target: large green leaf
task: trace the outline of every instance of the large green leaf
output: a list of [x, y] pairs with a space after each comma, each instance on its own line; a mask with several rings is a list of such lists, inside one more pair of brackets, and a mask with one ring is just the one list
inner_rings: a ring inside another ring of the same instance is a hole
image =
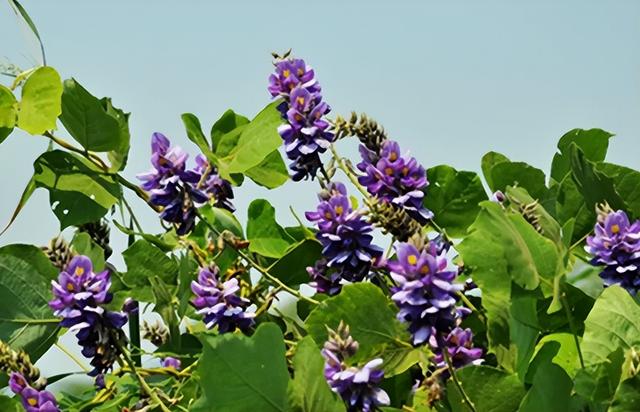
[[48, 259], [40, 249], [34, 246], [17, 244], [0, 247], [0, 340], [8, 343], [15, 349], [21, 348], [28, 352], [34, 362], [46, 352], [56, 339], [59, 320], [54, 317], [48, 305], [48, 301], [52, 299], [50, 281], [56, 277], [57, 272]]
[[573, 230], [571, 236], [570, 242], [573, 243], [581, 239], [592, 230], [595, 223], [595, 209], [586, 205], [584, 198], [574, 180], [570, 174], [567, 174], [557, 187], [556, 200], [556, 216], [559, 222], [563, 224], [573, 219]]
[[557, 353], [552, 357], [551, 362], [563, 368], [568, 375], [573, 378], [580, 367], [578, 352], [578, 348], [576, 345], [575, 337], [572, 333], [556, 333], [544, 336], [536, 345], [535, 353], [537, 354], [546, 344], [550, 343], [557, 346]]
[[245, 127], [240, 136], [234, 149], [228, 156], [223, 159], [228, 165], [228, 173], [242, 173], [260, 164], [265, 158], [282, 145], [282, 140], [276, 129], [282, 122], [280, 113], [277, 109], [278, 102], [274, 102], [266, 107]]
[[640, 410], [640, 375], [636, 375], [621, 382], [616, 391], [610, 408], [608, 412], [621, 412], [636, 411]]
[[[465, 367], [457, 371], [457, 376], [463, 388], [478, 412], [503, 412], [516, 411], [521, 400], [524, 395], [524, 388], [516, 375], [489, 366], [480, 365]], [[448, 399], [453, 412], [465, 412], [469, 410], [463, 401], [458, 390], [450, 380], [447, 385]]]
[[234, 112], [233, 110], [229, 109], [213, 125], [210, 133], [212, 141], [212, 145], [216, 155], [223, 157], [229, 155], [236, 146], [241, 133], [245, 129], [240, 126], [246, 126], [250, 121], [249, 119]]
[[551, 171], [551, 178], [559, 182], [571, 171], [570, 148], [572, 144], [577, 145], [584, 153], [586, 158], [595, 162], [604, 161], [608, 147], [609, 139], [614, 135], [601, 129], [573, 129], [561, 137], [557, 145], [559, 152], [554, 155]]
[[322, 257], [322, 246], [316, 239], [305, 239], [287, 248], [283, 256], [269, 267], [269, 273], [278, 278], [284, 283], [290, 286], [293, 286], [308, 282], [309, 278], [306, 268], [314, 265], [316, 261]]
[[21, 412], [24, 410], [19, 401], [17, 397], [11, 397], [0, 395], [0, 409], [4, 412]]
[[217, 156], [212, 152], [211, 147], [207, 139], [202, 131], [201, 125], [199, 119], [194, 115], [190, 113], [184, 113], [181, 117], [186, 129], [188, 138], [194, 143], [198, 146], [201, 151], [208, 159], [212, 159], [216, 160], [213, 164], [217, 164], [217, 162]]
[[28, 78], [22, 88], [22, 98], [19, 106], [18, 119], [18, 127], [34, 135], [41, 134], [48, 130], [56, 129], [56, 120], [61, 112], [61, 98], [63, 89], [60, 77], [56, 71], [50, 67], [41, 67], [34, 71]]
[[178, 265], [176, 261], [168, 256], [161, 250], [144, 239], [139, 239], [123, 252], [123, 257], [127, 266], [127, 272], [124, 276], [125, 282], [131, 286], [140, 286], [149, 284], [149, 280], [157, 276], [163, 281], [170, 285], [175, 285], [178, 272]]
[[275, 215], [275, 210], [271, 204], [266, 200], [262, 199], [255, 199], [249, 206], [248, 212], [247, 233], [247, 238], [250, 242], [249, 248], [252, 252], [257, 253], [265, 257], [278, 258], [282, 257], [295, 240], [276, 222]]
[[11, 90], [0, 84], [0, 142], [1, 144], [12, 131], [16, 123], [18, 108], [18, 104]]
[[458, 237], [464, 236], [468, 227], [473, 223], [480, 209], [479, 202], [488, 199], [479, 176], [473, 172], [465, 171], [459, 171], [447, 165], [438, 165], [427, 170], [427, 176], [430, 182], [423, 204], [435, 214], [434, 220], [438, 225], [446, 230], [448, 235]]
[[549, 190], [546, 186], [545, 181], [545, 175], [542, 171], [523, 162], [515, 162], [505, 161], [497, 164], [491, 169], [492, 180], [493, 182], [492, 190], [498, 190], [505, 191], [508, 186], [516, 186], [525, 188], [532, 197], [543, 203], [549, 198], [550, 194]]
[[194, 411], [256, 412], [288, 411], [287, 392], [289, 377], [285, 356], [285, 345], [281, 331], [275, 324], [266, 323], [259, 326], [252, 338], [236, 334], [226, 334], [217, 336], [203, 335], [201, 339], [203, 344], [203, 353], [199, 363], [198, 372], [200, 383], [204, 394]]
[[629, 294], [626, 290], [618, 286], [612, 286], [605, 289], [601, 296], [597, 299], [585, 322], [585, 329], [582, 346], [582, 351], [586, 367], [596, 365], [607, 361], [610, 354], [620, 347], [624, 350], [640, 347], [640, 307]]
[[55, 150], [43, 154], [34, 162], [34, 179], [36, 186], [45, 188], [49, 191], [51, 204], [54, 212], [58, 218], [62, 229], [72, 225], [77, 225], [97, 221], [108, 212], [109, 208], [115, 204], [121, 196], [121, 189], [118, 183], [111, 177], [104, 174], [97, 168], [87, 161], [71, 153]]
[[64, 91], [62, 95], [62, 113], [59, 118], [72, 137], [86, 149], [91, 151], [102, 152], [110, 151], [122, 147], [123, 141], [128, 136], [123, 136], [117, 119], [107, 112], [101, 101], [86, 90], [82, 85], [72, 78], [64, 81]]
[[513, 323], [511, 290], [513, 282], [525, 290], [535, 290], [542, 281], [545, 288], [550, 289], [551, 282], [558, 275], [563, 273], [562, 260], [559, 255], [559, 251], [554, 243], [541, 235], [519, 214], [505, 210], [498, 204], [489, 201], [481, 203], [482, 209], [473, 225], [469, 228], [469, 234], [458, 247], [466, 268], [470, 268], [472, 277], [482, 291], [483, 306], [486, 310], [488, 322], [488, 337], [491, 350], [497, 355], [499, 363], [509, 370], [515, 370], [516, 364], [514, 353], [518, 351], [510, 339], [510, 323]]
[[280, 186], [286, 182], [289, 178], [289, 173], [280, 153], [278, 150], [274, 150], [258, 165], [246, 171], [245, 170], [245, 175], [251, 179], [256, 183], [269, 189], [272, 189]]
[[346, 410], [342, 401], [337, 395], [332, 392], [323, 375], [324, 361], [316, 344], [311, 337], [307, 336], [298, 342], [293, 362], [294, 377], [289, 386], [289, 402], [292, 412], [314, 412], [318, 411], [329, 412], [341, 412]]
[[497, 152], [492, 151], [487, 153], [482, 157], [481, 162], [481, 168], [485, 179], [489, 187], [493, 190], [494, 186], [494, 182], [492, 178], [492, 170], [494, 166], [500, 163], [510, 161], [507, 157]]
[[369, 283], [358, 283], [345, 286], [339, 295], [322, 301], [308, 316], [305, 323], [308, 331], [318, 345], [322, 345], [327, 339], [327, 327], [335, 330], [342, 320], [350, 327], [351, 334], [359, 343], [359, 349], [353, 360], [357, 362], [379, 357], [385, 362], [383, 366], [386, 376], [392, 376], [401, 373], [414, 363], [419, 360], [420, 353], [408, 344], [408, 334], [405, 326], [396, 319], [396, 311], [388, 299], [379, 288]]
[[626, 167], [608, 163], [601, 163], [596, 166], [597, 170], [603, 173], [612, 179], [616, 191], [624, 201], [626, 211], [630, 212], [635, 218], [640, 218], [640, 172], [634, 170]]
[[128, 122], [130, 113], [126, 113], [122, 110], [113, 106], [110, 98], [105, 97], [100, 100], [101, 104], [105, 108], [106, 112], [118, 122], [120, 136], [119, 137], [119, 145], [113, 150], [108, 152], [108, 158], [111, 163], [110, 171], [119, 171], [125, 168], [127, 162], [130, 146], [130, 134]]

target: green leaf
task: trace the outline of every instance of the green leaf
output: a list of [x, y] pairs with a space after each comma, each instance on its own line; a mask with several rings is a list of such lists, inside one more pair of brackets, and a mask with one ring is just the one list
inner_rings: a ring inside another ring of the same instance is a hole
[[550, 342], [557, 345], [557, 353], [552, 357], [551, 362], [563, 368], [568, 375], [572, 378], [574, 378], [580, 366], [579, 357], [574, 335], [570, 333], [555, 333], [542, 337], [536, 346], [534, 357], [544, 346]]
[[[524, 395], [524, 389], [517, 376], [489, 366], [479, 365], [465, 367], [457, 371], [457, 376], [463, 388], [478, 412], [503, 412], [516, 411], [521, 400]], [[450, 380], [447, 385], [448, 399], [453, 412], [466, 412], [470, 409], [463, 402], [458, 390]]]
[[481, 164], [481, 168], [486, 181], [489, 187], [493, 190], [494, 186], [494, 182], [492, 176], [492, 170], [494, 166], [500, 163], [505, 162], [511, 162], [508, 158], [500, 153], [491, 151], [487, 153], [482, 157]]
[[61, 98], [63, 89], [60, 77], [56, 71], [50, 67], [41, 67], [34, 71], [28, 78], [22, 88], [22, 98], [19, 106], [18, 119], [18, 127], [33, 135], [37, 135], [56, 128], [56, 119], [61, 113]]
[[596, 166], [597, 170], [603, 173], [613, 180], [616, 193], [618, 193], [624, 201], [627, 211], [637, 218], [640, 218], [640, 172], [634, 170], [626, 167], [608, 163], [601, 163]]
[[33, 176], [27, 184], [24, 190], [12, 215], [7, 224], [4, 228], [0, 233], [0, 235], [4, 234], [15, 220], [19, 214], [22, 209], [26, 204], [37, 187]]
[[236, 334], [227, 334], [216, 336], [202, 335], [203, 353], [198, 366], [199, 379], [204, 395], [198, 403], [197, 411], [259, 412], [288, 411], [287, 392], [289, 377], [285, 356], [285, 346], [281, 330], [273, 323], [260, 324], [252, 338]]
[[636, 375], [622, 382], [621, 382], [616, 391], [610, 408], [607, 412], [621, 412], [636, 411], [640, 410], [640, 375]]
[[24, 21], [28, 26], [38, 41], [40, 46], [42, 60], [42, 64], [46, 66], [46, 58], [43, 43], [39, 33], [35, 24], [27, 12], [21, 4], [16, 0], [8, 0], [13, 9], [16, 14], [21, 16]]
[[566, 175], [557, 188], [556, 203], [556, 215], [559, 222], [564, 224], [573, 218], [574, 222], [570, 243], [573, 243], [581, 239], [592, 230], [595, 223], [595, 209], [587, 206], [584, 199], [571, 175]]
[[540, 411], [561, 412], [565, 412], [569, 410], [571, 391], [574, 384], [563, 368], [550, 361], [556, 356], [558, 342], [548, 342], [542, 349], [534, 360], [537, 366], [531, 387], [525, 396], [520, 406], [519, 411], [524, 412], [536, 412]]
[[[575, 390], [579, 395], [592, 402], [602, 404], [608, 404], [614, 395], [620, 381], [622, 373], [622, 368], [624, 361], [624, 354], [622, 348], [619, 348], [608, 356], [607, 361], [578, 371], [575, 380]], [[606, 406], [601, 409], [606, 411]]]
[[144, 239], [139, 239], [123, 252], [123, 257], [127, 267], [127, 272], [124, 276], [124, 280], [128, 285], [135, 286], [140, 286], [149, 284], [150, 280], [157, 276], [163, 281], [170, 285], [175, 285], [178, 272], [178, 265], [176, 261], [168, 256], [161, 250]]
[[34, 179], [36, 186], [45, 188], [49, 191], [51, 204], [54, 212], [58, 218], [62, 229], [72, 225], [77, 225], [96, 221], [105, 215], [121, 196], [121, 189], [119, 184], [111, 177], [104, 174], [97, 168], [86, 160], [67, 152], [57, 150], [43, 153], [34, 163]]
[[278, 150], [275, 150], [270, 154], [258, 165], [246, 171], [245, 175], [251, 179], [256, 183], [269, 189], [273, 189], [282, 185], [289, 179], [289, 173], [280, 153]]
[[18, 104], [11, 90], [1, 85], [0, 86], [0, 142], [1, 144], [12, 131], [16, 123], [18, 108]]
[[320, 352], [312, 338], [308, 336], [298, 342], [293, 362], [294, 377], [289, 386], [289, 402], [292, 412], [313, 412], [317, 411], [330, 412], [341, 412], [346, 410], [345, 406], [340, 398], [332, 392], [325, 379], [323, 374], [324, 366], [324, 360]]
[[472, 224], [480, 210], [479, 202], [488, 199], [480, 179], [475, 173], [466, 171], [459, 171], [447, 165], [438, 165], [427, 170], [427, 176], [430, 182], [423, 204], [435, 214], [434, 220], [438, 225], [446, 230], [448, 235], [455, 237], [461, 237], [465, 235], [468, 227]]
[[0, 321], [0, 340], [6, 342], [15, 349], [24, 349], [34, 362], [42, 356], [56, 340], [59, 320], [53, 316], [48, 304], [52, 297], [50, 290], [50, 282], [57, 276], [57, 271], [40, 249], [34, 246], [16, 244], [0, 247], [0, 313], [2, 317]]
[[473, 225], [469, 228], [469, 234], [458, 247], [465, 266], [471, 269], [471, 275], [482, 291], [483, 305], [487, 311], [489, 344], [492, 351], [497, 355], [499, 363], [508, 370], [512, 370], [516, 367], [514, 353], [518, 351], [511, 341], [509, 331], [512, 320], [511, 305], [512, 281], [525, 290], [534, 290], [540, 283], [541, 279], [547, 284], [564, 271], [558, 250], [553, 242], [541, 235], [518, 214], [503, 210], [499, 204], [487, 201], [480, 204], [482, 209]]
[[236, 147], [240, 134], [244, 128], [240, 126], [246, 126], [250, 121], [249, 119], [234, 112], [233, 110], [229, 109], [223, 114], [219, 120], [214, 123], [210, 132], [213, 148], [216, 154], [223, 157], [229, 155], [232, 150]]
[[614, 209], [625, 209], [625, 203], [616, 191], [613, 179], [600, 172], [596, 169], [595, 164], [587, 159], [583, 152], [574, 144], [571, 145], [571, 165], [572, 175], [578, 190], [583, 196], [587, 208], [591, 210], [595, 210], [596, 205], [601, 203], [606, 202]]
[[0, 409], [4, 412], [21, 412], [24, 410], [21, 405], [22, 404], [18, 401], [18, 397], [11, 397], [0, 395]]
[[101, 103], [108, 114], [118, 122], [120, 135], [119, 140], [120, 144], [113, 150], [108, 153], [108, 159], [111, 164], [110, 171], [119, 171], [125, 168], [127, 162], [130, 146], [130, 134], [128, 122], [130, 113], [126, 113], [122, 110], [113, 106], [110, 98], [102, 98]]
[[76, 253], [82, 255], [89, 257], [92, 262], [95, 269], [100, 270], [105, 267], [105, 262], [104, 249], [95, 243], [89, 234], [85, 232], [76, 232], [71, 243], [71, 245]]
[[316, 261], [322, 257], [322, 246], [316, 239], [304, 239], [288, 248], [283, 256], [268, 268], [269, 273], [276, 277], [289, 286], [295, 286], [309, 281], [309, 276], [306, 268], [314, 265]]
[[[214, 227], [217, 231], [221, 232], [228, 230], [236, 236], [240, 238], [244, 238], [243, 230], [240, 224], [234, 215], [227, 210], [206, 205], [198, 210], [204, 221], [197, 224], [193, 232], [191, 233], [190, 238], [196, 238], [201, 247], [207, 247], [210, 241], [215, 245], [218, 239], [217, 235], [208, 228], [207, 223]], [[238, 256], [237, 250], [226, 246], [214, 261], [223, 273], [234, 263]]]
[[[201, 125], [199, 119], [194, 115], [190, 113], [184, 113], [181, 117], [186, 129], [188, 138], [199, 147], [202, 152], [207, 158], [211, 159], [212, 157], [217, 160], [217, 156], [212, 152], [211, 148], [207, 139], [202, 131]], [[217, 165], [217, 161], [213, 163]]]
[[262, 199], [255, 199], [249, 206], [248, 212], [247, 233], [247, 239], [250, 241], [249, 250], [266, 257], [279, 258], [283, 256], [287, 250], [295, 241], [275, 220], [275, 210], [271, 204], [266, 200]]
[[497, 190], [506, 191], [507, 186], [516, 186], [525, 188], [530, 196], [544, 204], [546, 200], [550, 197], [550, 193], [545, 183], [545, 175], [542, 171], [523, 162], [515, 162], [505, 161], [495, 165], [491, 170], [492, 179], [493, 183], [492, 190]]
[[618, 286], [609, 286], [596, 301], [585, 322], [585, 329], [582, 346], [582, 352], [587, 367], [605, 362], [611, 353], [620, 347], [624, 350], [640, 346], [640, 307], [629, 294], [626, 290]]
[[559, 152], [554, 155], [551, 171], [551, 178], [558, 182], [562, 181], [565, 176], [571, 171], [570, 148], [573, 143], [582, 150], [586, 158], [595, 162], [604, 161], [608, 147], [609, 139], [614, 135], [601, 129], [591, 129], [587, 130], [581, 129], [573, 129], [562, 136], [557, 145]]
[[120, 125], [117, 119], [110, 114], [99, 99], [90, 94], [83, 86], [74, 79], [66, 79], [64, 83], [64, 91], [62, 95], [62, 113], [59, 118], [72, 137], [86, 149], [98, 152], [105, 152], [115, 150], [123, 146], [123, 141], [127, 136], [121, 135]]
[[305, 323], [307, 330], [317, 344], [322, 345], [327, 339], [327, 327], [336, 330], [341, 320], [349, 325], [352, 337], [359, 342], [359, 349], [352, 361], [366, 361], [379, 356], [384, 360], [383, 368], [387, 377], [404, 372], [407, 368], [419, 360], [419, 350], [414, 350], [408, 342], [409, 338], [406, 326], [397, 321], [395, 307], [391, 306], [388, 299], [379, 288], [369, 283], [356, 283], [344, 287], [339, 295], [322, 301], [308, 316]]
[[277, 131], [277, 127], [282, 123], [280, 112], [276, 108], [279, 102], [277, 101], [266, 107], [245, 127], [240, 136], [235, 147], [228, 156], [222, 159], [223, 165], [219, 166], [227, 173], [242, 173], [262, 163], [266, 157], [279, 148], [282, 144], [282, 140]]

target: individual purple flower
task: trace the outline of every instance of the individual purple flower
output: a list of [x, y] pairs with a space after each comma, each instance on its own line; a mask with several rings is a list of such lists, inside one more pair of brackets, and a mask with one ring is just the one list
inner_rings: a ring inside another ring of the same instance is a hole
[[482, 363], [483, 349], [473, 347], [473, 334], [470, 328], [463, 329], [457, 326], [438, 342], [438, 338], [433, 334], [429, 341], [435, 356], [433, 360], [437, 368], [443, 368], [447, 366], [441, 346], [445, 347], [447, 351], [453, 367], [457, 369], [470, 364], [477, 365]]
[[325, 360], [324, 374], [327, 382], [332, 390], [339, 395], [346, 402], [348, 412], [369, 412], [377, 410], [381, 406], [390, 405], [389, 395], [379, 386], [384, 376], [384, 372], [380, 368], [384, 361], [380, 358], [374, 359], [360, 367], [354, 366], [348, 366], [346, 361], [357, 352], [358, 344], [349, 334], [349, 328], [341, 323], [336, 332], [330, 330], [330, 336], [321, 352]]
[[599, 214], [598, 221], [594, 227], [595, 235], [587, 237], [585, 250], [593, 256], [592, 264], [604, 267], [600, 275], [607, 287], [616, 283], [628, 291], [635, 296], [640, 288], [640, 220], [631, 223], [626, 213], [622, 210], [614, 211], [609, 210]]
[[498, 190], [491, 195], [490, 200], [497, 203], [503, 203], [506, 199], [506, 197], [502, 191]]
[[164, 220], [177, 225], [177, 234], [183, 235], [191, 231], [194, 227], [197, 214], [197, 208], [211, 200], [215, 206], [235, 211], [229, 199], [234, 198], [230, 183], [219, 176], [215, 167], [209, 165], [206, 159], [200, 155], [196, 159], [196, 168], [186, 171], [186, 163], [188, 155], [177, 146], [171, 146], [169, 140], [163, 135], [155, 132], [152, 137], [152, 153], [151, 162], [154, 168], [149, 172], [138, 175], [139, 180], [143, 181], [141, 187], [150, 194], [149, 204], [162, 207], [160, 217]]
[[425, 169], [419, 164], [415, 158], [401, 155], [398, 143], [387, 139], [381, 146], [380, 153], [376, 153], [361, 145], [360, 150], [362, 161], [356, 167], [365, 174], [358, 178], [359, 183], [365, 186], [370, 194], [383, 201], [403, 209], [413, 218], [420, 223], [425, 224], [434, 214], [423, 206], [424, 191], [428, 185]]
[[207, 328], [211, 329], [217, 325], [219, 333], [232, 332], [237, 329], [246, 332], [253, 326], [255, 314], [247, 312], [246, 308], [250, 305], [250, 301], [236, 294], [240, 289], [237, 278], [232, 278], [223, 282], [219, 277], [219, 269], [214, 265], [207, 268], [201, 268], [198, 275], [197, 281], [192, 281], [191, 288], [196, 297], [192, 301], [197, 313], [203, 316]]
[[450, 263], [446, 256], [446, 250], [438, 254], [436, 242], [431, 242], [426, 246], [420, 249], [410, 243], [400, 243], [396, 246], [397, 260], [388, 263], [392, 278], [398, 285], [392, 289], [393, 294], [391, 298], [399, 308], [398, 319], [409, 324], [408, 328], [412, 336], [412, 343], [416, 346], [426, 343], [434, 332], [443, 333], [448, 333], [455, 327], [457, 318], [469, 312], [466, 308], [456, 307], [457, 293], [465, 287], [454, 282], [458, 273], [457, 269], [450, 269]]
[[[334, 276], [337, 272], [342, 279], [352, 282], [360, 281], [369, 275], [372, 264], [381, 257], [383, 250], [372, 244], [372, 227], [364, 218], [361, 210], [353, 210], [344, 185], [340, 183], [331, 183], [328, 190], [319, 195], [320, 202], [315, 211], [306, 212], [305, 216], [309, 220], [315, 222], [318, 228], [316, 236], [323, 247], [322, 254], [326, 262], [326, 269], [333, 269], [333, 275], [328, 275], [325, 269], [325, 276]], [[337, 284], [337, 279], [333, 278], [330, 282], [333, 287]], [[311, 270], [312, 276], [319, 274]]]
[[52, 281], [52, 291], [55, 298], [49, 302], [49, 306], [54, 310], [54, 315], [62, 317], [60, 325], [76, 333], [79, 344], [83, 347], [82, 352], [85, 357], [92, 358], [91, 365], [95, 367], [88, 375], [95, 376], [111, 368], [120, 353], [119, 345], [125, 338], [121, 329], [128, 319], [125, 313], [108, 311], [103, 307], [112, 300], [112, 294], [108, 291], [111, 284], [109, 272], [105, 271], [96, 274], [88, 257], [80, 255], [72, 259], [65, 270], [60, 273], [57, 281]]
[[178, 370], [181, 368], [181, 362], [179, 359], [171, 357], [167, 357], [163, 359], [161, 363], [163, 368], [172, 368]]
[[22, 404], [26, 412], [60, 412], [55, 397], [51, 392], [44, 390], [37, 390], [29, 385], [28, 384], [23, 376], [13, 371], [10, 376], [9, 384], [11, 389], [16, 395], [20, 396]]
[[286, 154], [292, 162], [289, 166], [292, 171], [292, 180], [297, 181], [308, 178], [313, 178], [322, 165], [319, 155], [325, 152], [334, 139], [334, 135], [329, 129], [330, 123], [323, 117], [331, 111], [329, 105], [322, 100], [320, 84], [315, 79], [313, 70], [300, 59], [286, 59], [276, 62], [276, 72], [270, 76], [268, 89], [272, 96], [282, 98], [282, 103], [277, 107], [286, 122], [277, 129], [283, 140]]
[[316, 288], [317, 292], [332, 296], [338, 294], [342, 287], [341, 282], [343, 278], [340, 268], [338, 270], [328, 267], [326, 259], [319, 259], [313, 267], [307, 267], [307, 271], [310, 277], [311, 281], [310, 285]]

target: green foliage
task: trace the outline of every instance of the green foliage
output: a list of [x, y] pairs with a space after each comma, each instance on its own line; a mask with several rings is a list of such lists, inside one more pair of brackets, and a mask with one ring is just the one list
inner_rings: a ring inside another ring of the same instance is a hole
[[311, 337], [308, 336], [299, 341], [293, 361], [294, 376], [289, 385], [289, 402], [292, 412], [313, 412], [321, 410], [327, 412], [343, 412], [346, 410], [342, 401], [332, 392], [323, 376], [324, 361], [316, 344]]
[[55, 150], [41, 155], [34, 163], [34, 180], [36, 187], [46, 188], [49, 192], [51, 206], [60, 223], [61, 229], [74, 225], [79, 225], [99, 220], [118, 200], [121, 196], [121, 186], [110, 176], [106, 175], [98, 168], [88, 161], [71, 153]]
[[23, 348], [30, 356], [34, 362], [43, 355], [56, 340], [58, 331], [58, 320], [54, 318], [48, 305], [50, 298], [49, 289], [50, 281], [56, 276], [57, 272], [42, 251], [34, 246], [17, 244], [0, 247], [0, 311], [2, 315], [0, 321], [0, 340], [6, 342], [15, 349]]
[[463, 237], [466, 233], [467, 228], [472, 224], [480, 210], [479, 203], [488, 199], [479, 176], [472, 172], [464, 171], [458, 171], [448, 165], [440, 165], [427, 170], [427, 174], [430, 184], [423, 204], [435, 214], [434, 220], [441, 228], [445, 229], [448, 235], [455, 237]]
[[18, 108], [18, 103], [10, 89], [0, 85], [0, 143], [2, 143], [9, 135], [12, 131], [16, 123]]
[[60, 77], [54, 68], [48, 67], [41, 67], [34, 71], [28, 78], [22, 87], [22, 95], [19, 107], [17, 126], [33, 135], [41, 134], [48, 130], [56, 129], [56, 121], [61, 112], [61, 97], [63, 92], [63, 88]]
[[[457, 376], [461, 384], [477, 411], [488, 412], [505, 412], [518, 410], [518, 406], [524, 394], [523, 384], [518, 380], [517, 376], [489, 366], [478, 365], [465, 367], [458, 371]], [[449, 402], [453, 412], [463, 412], [468, 410], [458, 390], [450, 380], [447, 385], [447, 391], [449, 395]]]
[[269, 202], [263, 199], [255, 199], [249, 206], [248, 212], [247, 233], [247, 238], [250, 242], [249, 249], [253, 252], [266, 257], [277, 258], [284, 256], [286, 250], [294, 243], [294, 239], [286, 232], [284, 228], [277, 223], [275, 219], [275, 210]]
[[266, 323], [258, 328], [252, 338], [231, 334], [219, 336], [202, 335], [201, 339], [203, 346], [203, 353], [198, 369], [203, 396], [193, 410], [200, 411], [222, 410], [231, 412], [272, 411], [288, 411], [287, 391], [289, 380], [285, 358], [285, 347], [282, 334], [276, 324]]

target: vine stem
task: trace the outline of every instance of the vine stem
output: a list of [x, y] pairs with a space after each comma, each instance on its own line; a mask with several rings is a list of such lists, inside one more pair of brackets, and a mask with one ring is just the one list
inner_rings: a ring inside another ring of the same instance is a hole
[[63, 345], [56, 341], [55, 346], [72, 360], [86, 373], [90, 371], [90, 369], [77, 357], [72, 353]]
[[313, 304], [319, 304], [320, 302], [312, 298], [303, 295], [299, 292], [285, 284], [256, 262], [248, 255], [242, 251], [234, 247], [234, 245], [226, 239], [218, 229], [205, 219], [198, 212], [197, 214], [200, 218], [207, 226], [211, 230], [218, 236], [222, 238], [225, 243], [234, 248], [239, 255], [248, 263], [270, 281], [285, 291], [298, 298]]
[[566, 298], [566, 294], [563, 292], [561, 292], [560, 297], [561, 303], [565, 310], [566, 315], [569, 323], [569, 326], [573, 336], [577, 351], [581, 367], [583, 370], [585, 367], [584, 360], [579, 341], [577, 333], [577, 329], [573, 320], [568, 302]]
[[139, 382], [142, 389], [148, 394], [152, 401], [156, 403], [160, 408], [164, 412], [171, 412], [159, 397], [157, 393], [151, 388], [138, 371], [134, 363], [129, 354], [123, 346], [118, 342], [117, 345], [123, 357], [125, 362], [128, 366], [130, 370], [136, 377]]
[[330, 145], [330, 150], [335, 161], [338, 167], [347, 177], [350, 181], [365, 198], [370, 198], [371, 196], [367, 191], [358, 181], [356, 176], [352, 172], [346, 165], [343, 158], [339, 156], [335, 148], [334, 144]]
[[468, 407], [471, 412], [477, 412], [476, 408], [464, 390], [460, 382], [457, 377], [454, 367], [452, 363], [445, 343], [442, 335], [438, 335], [437, 338], [438, 345], [442, 353], [450, 373], [452, 381], [453, 381], [464, 401]]

